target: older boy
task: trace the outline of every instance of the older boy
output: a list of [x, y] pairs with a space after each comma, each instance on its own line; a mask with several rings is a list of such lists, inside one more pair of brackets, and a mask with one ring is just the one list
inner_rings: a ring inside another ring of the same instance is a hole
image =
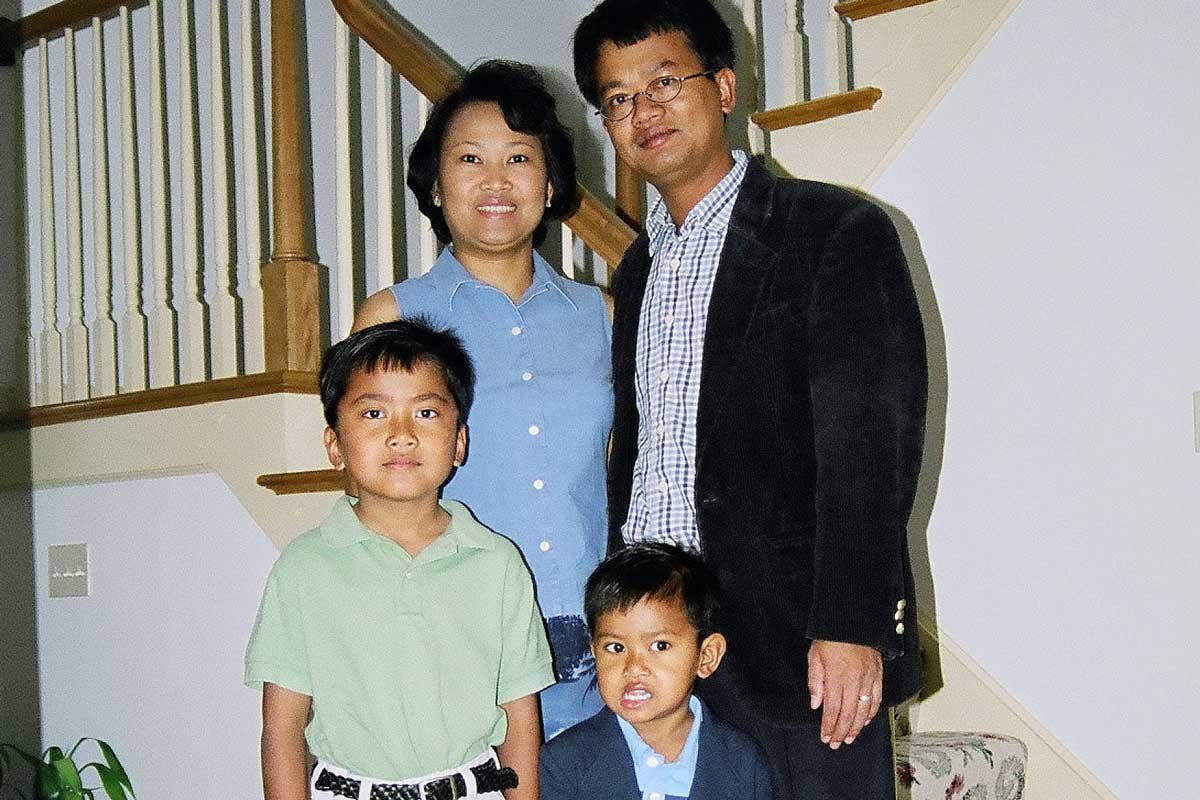
[[617, 154], [658, 189], [660, 196], [614, 277], [613, 373], [616, 402], [609, 480], [610, 549], [645, 540], [666, 540], [701, 553], [720, 575], [725, 604], [720, 627], [730, 641], [730, 658], [699, 690], [720, 716], [753, 734], [768, 752], [779, 798], [891, 798], [894, 791], [889, 724], [875, 714], [915, 693], [921, 681], [906, 530], [919, 470], [926, 392], [923, 328], [906, 263], [894, 228], [880, 208], [836, 186], [777, 178], [741, 152], [731, 152], [723, 121], [736, 103], [732, 34], [708, 0], [605, 0], [579, 24], [574, 42], [576, 80], [583, 95], [598, 109]]
[[[331, 463], [354, 479], [359, 499], [339, 498], [325, 523], [292, 541], [272, 569], [246, 656], [246, 683], [263, 688], [263, 775], [266, 800], [303, 800], [311, 787], [313, 798], [500, 798], [536, 800], [539, 723], [535, 693], [553, 682], [551, 659], [528, 571], [514, 545], [478, 524], [461, 503], [437, 500], [440, 487], [464, 457], [473, 384], [472, 364], [455, 335], [403, 320], [363, 329], [328, 350], [321, 366], [320, 388], [326, 421], [325, 443]], [[309, 782], [305, 741], [318, 762]]]
[[546, 744], [540, 763], [542, 800], [662, 800], [687, 797], [691, 800], [770, 800], [770, 776], [763, 753], [749, 737], [723, 723], [691, 692], [697, 678], [706, 678], [718, 668], [725, 651], [725, 638], [713, 629], [717, 605], [717, 580], [701, 559], [671, 544], [647, 543], [620, 550], [600, 565], [589, 578], [584, 601], [600, 694], [607, 708]]

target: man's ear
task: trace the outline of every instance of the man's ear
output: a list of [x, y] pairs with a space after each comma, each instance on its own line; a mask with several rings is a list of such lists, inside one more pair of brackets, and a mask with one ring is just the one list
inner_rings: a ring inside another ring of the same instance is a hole
[[721, 634], [714, 632], [701, 641], [699, 648], [699, 661], [697, 669], [697, 676], [702, 679], [710, 676], [717, 670], [726, 652], [727, 644], [725, 637]]
[[329, 461], [333, 468], [340, 471], [344, 469], [345, 465], [340, 452], [340, 448], [336, 431], [330, 427], [326, 427], [323, 438], [325, 447]]
[[736, 104], [736, 75], [731, 68], [726, 67], [719, 70], [712, 76], [718, 88], [720, 95], [722, 112], [727, 115], [732, 112]]

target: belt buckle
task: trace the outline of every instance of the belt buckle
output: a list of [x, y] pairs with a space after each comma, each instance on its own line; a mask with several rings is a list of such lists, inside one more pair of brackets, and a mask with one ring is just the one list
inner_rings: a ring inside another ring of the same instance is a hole
[[[454, 780], [454, 774], [440, 778], [434, 779], [420, 785], [420, 794], [421, 800], [459, 800], [466, 797], [467, 793], [459, 794], [456, 782]], [[449, 795], [444, 797], [428, 793], [432, 786], [445, 782], [449, 789]]]

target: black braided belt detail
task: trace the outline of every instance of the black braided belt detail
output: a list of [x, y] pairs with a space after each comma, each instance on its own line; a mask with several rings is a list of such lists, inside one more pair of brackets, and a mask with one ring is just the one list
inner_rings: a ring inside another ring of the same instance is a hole
[[[467, 796], [467, 785], [464, 777], [460, 772], [424, 783], [424, 792], [419, 783], [372, 783], [369, 800], [456, 800]], [[512, 768], [500, 768], [494, 759], [469, 768], [474, 775], [478, 794], [493, 792], [516, 787], [519, 783], [517, 773]], [[337, 796], [357, 800], [361, 784], [359, 780], [340, 776], [323, 769], [314, 784], [316, 790], [329, 792]]]

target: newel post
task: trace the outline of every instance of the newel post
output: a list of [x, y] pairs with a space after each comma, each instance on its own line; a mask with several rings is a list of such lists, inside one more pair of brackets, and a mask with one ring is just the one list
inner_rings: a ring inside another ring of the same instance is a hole
[[311, 199], [306, 188], [308, 158], [307, 137], [302, 127], [308, 120], [301, 106], [301, 81], [307, 81], [298, 54], [297, 0], [271, 0], [272, 235], [271, 261], [262, 268], [264, 348], [265, 371], [289, 370], [316, 371], [319, 365], [321, 342], [320, 280], [322, 267], [315, 262], [308, 227]]

